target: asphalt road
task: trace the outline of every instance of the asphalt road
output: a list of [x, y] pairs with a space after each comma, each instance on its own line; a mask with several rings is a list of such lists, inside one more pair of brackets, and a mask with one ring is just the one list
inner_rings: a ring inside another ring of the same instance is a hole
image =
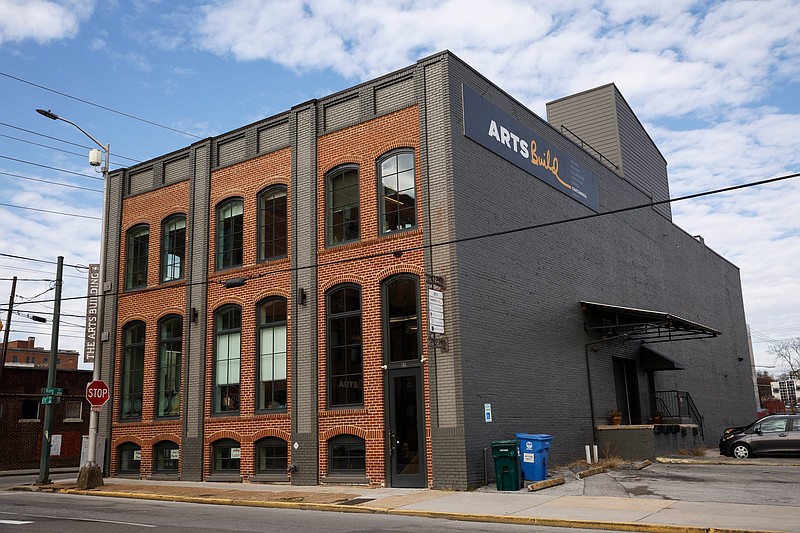
[[[168, 531], [177, 533], [294, 531], [337, 533], [375, 533], [379, 532], [416, 533], [475, 533], [479, 532], [500, 533], [565, 533], [563, 528], [453, 521], [437, 519], [379, 514], [361, 514], [224, 506], [56, 494], [0, 491], [0, 532], [20, 533], [29, 532], [90, 533], [141, 533], [149, 531]], [[575, 532], [587, 532], [591, 530], [569, 529]]]

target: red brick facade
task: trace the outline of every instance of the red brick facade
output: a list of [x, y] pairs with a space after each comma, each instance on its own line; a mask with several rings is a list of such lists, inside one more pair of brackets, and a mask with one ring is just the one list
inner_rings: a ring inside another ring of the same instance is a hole
[[[141, 447], [141, 472], [145, 477], [152, 472], [152, 447], [161, 441], [168, 440], [181, 444], [181, 422], [176, 419], [159, 420], [155, 416], [155, 398], [158, 349], [158, 321], [170, 314], [185, 317], [185, 283], [181, 281], [161, 285], [159, 280], [162, 224], [165, 219], [176, 214], [187, 215], [189, 202], [189, 182], [181, 182], [163, 188], [126, 199], [123, 206], [120, 274], [116, 286], [125, 288], [125, 235], [128, 230], [140, 224], [147, 224], [150, 229], [148, 257], [147, 289], [126, 291], [122, 290], [118, 302], [118, 322], [119, 328], [116, 337], [118, 355], [114, 371], [114, 388], [112, 398], [121, 398], [124, 331], [125, 326], [135, 321], [145, 322], [145, 349], [141, 422], [120, 422], [120, 401], [113, 401], [112, 408], [111, 473], [116, 473], [118, 462], [117, 450], [122, 443], [133, 442]], [[157, 286], [160, 290], [148, 290]]]
[[[317, 295], [317, 305], [319, 361], [318, 377], [319, 478], [328, 476], [327, 440], [346, 433], [366, 440], [366, 476], [372, 485], [386, 482], [383, 349], [381, 286], [388, 277], [403, 273], [415, 275], [420, 279], [419, 295], [424, 294], [424, 272], [418, 110], [415, 106], [319, 137], [317, 143]], [[245, 482], [256, 473], [255, 443], [264, 437], [275, 437], [286, 441], [291, 465], [292, 345], [287, 346], [288, 405], [285, 413], [259, 413], [256, 406], [257, 368], [257, 305], [265, 298], [278, 295], [288, 301], [287, 331], [293, 331], [291, 311], [293, 307], [292, 280], [292, 224], [288, 230], [288, 258], [258, 262], [258, 194], [276, 183], [287, 187], [288, 220], [292, 220], [293, 195], [291, 150], [286, 148], [212, 171], [209, 207], [208, 278], [206, 313], [204, 436], [203, 478], [212, 474], [213, 443], [221, 439], [232, 439], [240, 444], [240, 475]], [[189, 181], [185, 181], [125, 199], [123, 209], [122, 234], [139, 223], [150, 226], [148, 287], [162, 289], [125, 291], [119, 300], [114, 399], [120, 397], [123, 327], [134, 320], [146, 323], [144, 391], [141, 422], [119, 422], [119, 403], [114, 403], [111, 472], [117, 472], [119, 445], [131, 441], [141, 446], [141, 475], [146, 478], [153, 474], [152, 446], [166, 439], [181, 444], [181, 420], [160, 420], [155, 417], [154, 396], [158, 350], [158, 320], [170, 314], [185, 316], [185, 283], [181, 281], [166, 289], [159, 286], [159, 265], [162, 221], [172, 214], [189, 212]], [[359, 285], [362, 299], [363, 365], [363, 409], [328, 409], [325, 315], [326, 291], [343, 282]], [[381, 156], [401, 147], [415, 152], [417, 228], [408, 231], [379, 237], [377, 162]], [[231, 303], [242, 307], [239, 411], [229, 417], [214, 413], [214, 312]], [[325, 175], [341, 164], [359, 165], [360, 240], [331, 248], [325, 246]], [[215, 268], [217, 206], [231, 198], [243, 199], [243, 266], [219, 271]], [[430, 450], [430, 425], [427, 377], [427, 368], [423, 368], [425, 447]], [[236, 277], [247, 278], [244, 287], [225, 288], [224, 281]], [[422, 297], [417, 311], [425, 317], [425, 303]], [[125, 247], [123, 242], [119, 264], [125, 265]], [[426, 453], [428, 477], [431, 471], [430, 453]], [[117, 281], [124, 288], [124, 267]], [[423, 358], [427, 357], [427, 345], [423, 342]]]

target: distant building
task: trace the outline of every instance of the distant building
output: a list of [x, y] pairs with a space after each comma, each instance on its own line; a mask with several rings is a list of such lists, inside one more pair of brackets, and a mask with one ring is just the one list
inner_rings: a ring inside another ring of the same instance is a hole
[[[9, 341], [5, 361], [6, 366], [10, 364], [19, 366], [40, 367], [47, 368], [49, 364], [50, 352], [50, 348], [35, 347], [35, 337], [28, 337], [28, 340], [21, 340]], [[78, 363], [79, 353], [73, 350], [58, 350], [57, 367], [60, 370], [78, 369]], [[0, 351], [4, 344], [0, 343]]]
[[[113, 394], [100, 419], [110, 475], [208, 480], [362, 484], [466, 490], [492, 480], [491, 442], [521, 433], [552, 434], [551, 463], [564, 463], [584, 457], [584, 446], [617, 436], [616, 447], [648, 443], [631, 454], [653, 454], [658, 442], [688, 446], [703, 437], [710, 447], [726, 427], [751, 420], [757, 409], [738, 268], [672, 222], [666, 161], [614, 83], [548, 103], [545, 121], [454, 55], [445, 51], [386, 75], [130, 167], [112, 171], [108, 180], [101, 373]], [[610, 410], [621, 410], [623, 429], [608, 424]], [[225, 106], [226, 94], [198, 105]], [[662, 416], [672, 424], [668, 432], [652, 422]]]
[[[48, 381], [48, 370], [44, 368], [25, 367], [17, 365], [6, 365], [3, 370], [0, 386], [0, 470], [39, 469], [44, 419], [43, 393]], [[56, 374], [56, 386], [64, 391], [53, 404], [51, 452], [51, 468], [79, 466], [83, 434], [88, 436], [89, 413], [90, 407], [85, 398], [86, 385], [92, 380], [92, 372], [88, 370], [58, 370]]]
[[779, 400], [788, 408], [800, 408], [800, 404], [798, 400], [800, 396], [800, 380], [782, 380], [778, 381], [774, 381], [770, 383], [772, 395], [774, 398]]

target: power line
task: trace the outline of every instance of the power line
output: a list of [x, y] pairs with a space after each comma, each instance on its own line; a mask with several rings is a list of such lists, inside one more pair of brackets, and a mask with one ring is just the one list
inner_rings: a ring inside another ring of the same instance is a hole
[[35, 178], [13, 174], [5, 172], [0, 172], [0, 175], [31, 181], [45, 183], [57, 186], [82, 190], [99, 193], [104, 192], [101, 190], [95, 189], [68, 184], [61, 183], [43, 179]]
[[[417, 246], [364, 255], [326, 262], [318, 262], [310, 265], [287, 267], [241, 277], [245, 280], [257, 279], [268, 276], [281, 273], [289, 273], [329, 266], [400, 254], [456, 244], [497, 237], [527, 231], [598, 218], [653, 207], [660, 205], [708, 196], [779, 182], [798, 177], [800, 173], [794, 173], [788, 175], [691, 194], [675, 198], [663, 200], [574, 217], [506, 230], [460, 238]], [[137, 289], [135, 294], [141, 294], [174, 288], [173, 284]], [[183, 284], [187, 287], [216, 284], [225, 284], [217, 279]], [[131, 292], [109, 292], [103, 295], [109, 297], [127, 295]], [[90, 298], [88, 296], [62, 298], [62, 301], [79, 300]], [[54, 300], [43, 300], [29, 303], [48, 303]]]
[[[5, 268], [17, 271], [31, 272], [38, 273], [49, 273], [46, 271], [26, 268], [15, 265], [0, 264], [0, 268]], [[86, 276], [81, 276], [64, 274], [64, 277], [69, 277], [81, 279], [86, 279]], [[54, 281], [49, 279], [48, 279], [43, 281]]]
[[[31, 134], [39, 136], [60, 142], [89, 150], [94, 148], [94, 147], [81, 144], [44, 134], [23, 128], [0, 121], [0, 125], [11, 128]], [[137, 163], [141, 163], [142, 161], [132, 158], [124, 156], [118, 154], [114, 154], [114, 157], [128, 160]], [[26, 143], [31, 141], [22, 141]], [[52, 148], [55, 150], [60, 150], [56, 148]], [[6, 136], [6, 137], [13, 138], [13, 137]], [[45, 146], [44, 144], [39, 146]]]
[[72, 217], [80, 218], [98, 220], [102, 219], [99, 217], [69, 213], [62, 212], [21, 206], [10, 204], [0, 203], [0, 206], [24, 210], [28, 210], [33, 211]]
[[21, 163], [26, 164], [57, 171], [61, 172], [76, 175], [85, 178], [89, 179], [93, 179], [103, 181], [102, 177], [93, 176], [58, 168], [36, 163], [7, 156], [0, 155], [0, 159], [1, 158]]
[[0, 74], [11, 79], [63, 96], [80, 102], [89, 105], [129, 118], [158, 127], [198, 139], [202, 139], [202, 137], [161, 124], [145, 119], [102, 105], [86, 100], [58, 91], [9, 74], [1, 71]]
[[[50, 264], [58, 264], [55, 261], [33, 258], [3, 253], [0, 253], [0, 257], [5, 257], [13, 259], [35, 262]], [[87, 265], [67, 264], [66, 263], [62, 266], [82, 269], [86, 269]]]

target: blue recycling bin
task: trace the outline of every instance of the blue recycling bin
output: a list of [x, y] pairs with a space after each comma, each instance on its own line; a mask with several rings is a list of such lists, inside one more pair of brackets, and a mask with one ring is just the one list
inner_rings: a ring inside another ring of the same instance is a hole
[[521, 466], [524, 479], [528, 481], [541, 481], [547, 479], [547, 471], [548, 455], [552, 440], [552, 436], [547, 434], [535, 434], [517, 433], [515, 436], [519, 442], [521, 462]]

